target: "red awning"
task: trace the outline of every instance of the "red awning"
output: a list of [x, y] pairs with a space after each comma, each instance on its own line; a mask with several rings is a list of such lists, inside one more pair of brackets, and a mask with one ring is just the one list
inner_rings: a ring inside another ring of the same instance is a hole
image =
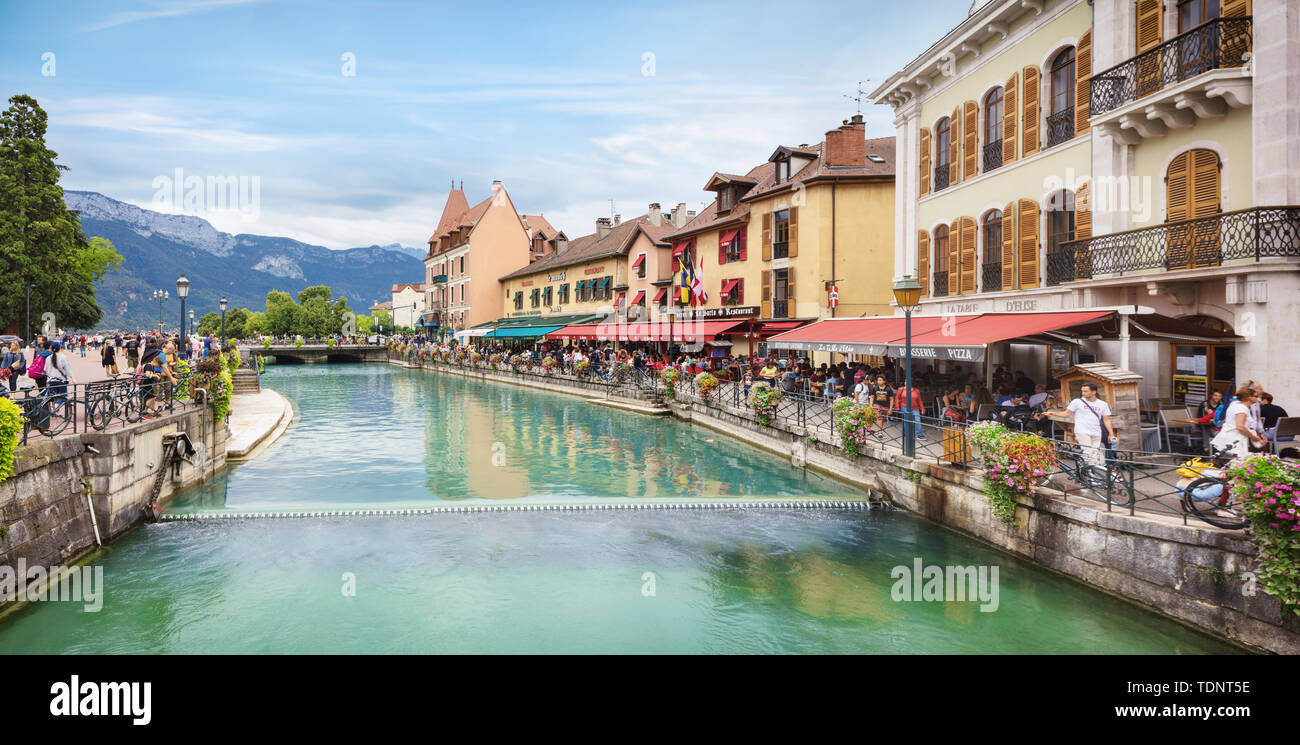
[[645, 290], [639, 290], [632, 301], [632, 305], [643, 305], [646, 293]]
[[618, 293], [614, 306], [621, 306], [626, 297], [625, 293]]
[[729, 298], [732, 291], [736, 288], [740, 281], [739, 279], [727, 280], [723, 286], [720, 295], [721, 300], [725, 301]]
[[664, 298], [668, 290], [668, 287], [661, 287], [653, 298], [653, 302], [659, 305]]
[[775, 321], [773, 322], [764, 322], [758, 332], [759, 336], [764, 336], [784, 332], [801, 326], [804, 322], [800, 321]]
[[673, 258], [677, 258], [681, 256], [689, 242], [677, 242], [672, 245], [672, 254]]
[[582, 339], [608, 341], [669, 341], [670, 327], [672, 340], [676, 342], [694, 342], [705, 341], [743, 325], [743, 321], [728, 320], [720, 321], [688, 321], [671, 323], [659, 322], [620, 323], [614, 322], [591, 325], [569, 326], [547, 334], [549, 339]]
[[719, 245], [724, 246], [729, 245], [736, 237], [740, 229], [732, 229], [724, 232], [719, 235]]
[[634, 270], [639, 268], [644, 263], [646, 258], [646, 254], [640, 254], [633, 263], [632, 268]]

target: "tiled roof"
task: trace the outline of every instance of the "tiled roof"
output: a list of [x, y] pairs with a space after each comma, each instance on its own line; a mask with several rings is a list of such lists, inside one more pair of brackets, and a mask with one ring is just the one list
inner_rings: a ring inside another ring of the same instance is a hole
[[370, 310], [392, 309], [392, 301], [384, 301], [370, 306]]
[[391, 289], [391, 293], [401, 293], [405, 288], [410, 288], [419, 292], [423, 292], [426, 288], [426, 285], [422, 283], [406, 283], [402, 284], [394, 284]]
[[[485, 213], [492, 202], [492, 198], [490, 197], [471, 207], [464, 208], [459, 214], [450, 215], [445, 212], [440, 220], [438, 232], [431, 236], [428, 242], [430, 246], [429, 257], [434, 255], [434, 244], [447, 236], [455, 230], [468, 227], [472, 228]], [[448, 204], [451, 205], [454, 197], [459, 193], [459, 204], [465, 201], [463, 193], [456, 189], [449, 198]], [[437, 253], [441, 253], [451, 247], [442, 245]]]
[[431, 242], [444, 233], [448, 231], [458, 224], [460, 216], [469, 209], [467, 200], [463, 191], [459, 189], [452, 189], [449, 194], [438, 224], [433, 234], [429, 240]]
[[[891, 136], [865, 140], [865, 156], [862, 166], [826, 166], [822, 154], [826, 146], [824, 140], [815, 147], [786, 148], [793, 152], [813, 156], [813, 160], [805, 165], [786, 182], [776, 183], [775, 165], [767, 161], [752, 168], [745, 177], [717, 173], [734, 179], [750, 179], [758, 182], [744, 194], [734, 208], [725, 214], [718, 215], [718, 201], [714, 200], [683, 228], [668, 235], [669, 239], [686, 237], [715, 228], [740, 222], [750, 214], [749, 202], [766, 195], [790, 188], [793, 184], [807, 182], [822, 178], [864, 177], [893, 177], [895, 173], [895, 138]], [[878, 163], [870, 159], [873, 154], [884, 162]]]
[[591, 260], [623, 255], [627, 253], [639, 233], [644, 233], [655, 243], [664, 244], [666, 235], [674, 229], [670, 223], [661, 219], [659, 225], [652, 224], [649, 215], [643, 215], [615, 225], [604, 239], [597, 240], [595, 233], [583, 236], [570, 241], [568, 248], [562, 253], [548, 255], [520, 269], [500, 277], [502, 280], [534, 274], [541, 271], [569, 266]]
[[521, 215], [521, 221], [530, 241], [537, 235], [540, 234], [544, 240], [551, 240], [562, 233], [557, 229], [542, 215]]

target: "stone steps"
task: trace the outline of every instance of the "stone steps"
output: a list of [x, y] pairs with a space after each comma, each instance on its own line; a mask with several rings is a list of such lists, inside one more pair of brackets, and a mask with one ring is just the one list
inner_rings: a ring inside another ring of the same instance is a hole
[[235, 394], [248, 393], [255, 393], [261, 390], [259, 377], [254, 370], [241, 368], [236, 371], [233, 376], [233, 391]]

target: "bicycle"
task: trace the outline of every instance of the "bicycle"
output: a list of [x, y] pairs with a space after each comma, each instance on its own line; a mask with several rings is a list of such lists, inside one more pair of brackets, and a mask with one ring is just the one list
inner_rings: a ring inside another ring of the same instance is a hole
[[1234, 530], [1244, 529], [1248, 524], [1242, 506], [1236, 499], [1229, 483], [1223, 475], [1224, 459], [1216, 457], [1214, 463], [1206, 463], [1196, 459], [1188, 462], [1177, 472], [1183, 477], [1175, 487], [1180, 496], [1180, 506], [1185, 513], [1192, 515], [1215, 527]]
[[24, 411], [24, 415], [34, 428], [44, 436], [53, 437], [63, 432], [75, 417], [75, 402], [66, 396], [66, 389], [54, 394], [52, 386], [46, 385], [33, 396], [29, 390], [26, 397], [21, 401]]
[[103, 431], [113, 419], [119, 416], [129, 423], [139, 422], [144, 412], [140, 406], [137, 383], [132, 378], [125, 380], [114, 380], [96, 384], [87, 384], [86, 395], [86, 413], [87, 423], [97, 431]]
[[[1107, 453], [1105, 466], [1099, 466], [1088, 461], [1084, 455], [1082, 447], [1075, 443], [1062, 442], [1058, 448], [1058, 464], [1060, 471], [1071, 478], [1084, 489], [1100, 496], [1111, 505], [1128, 506], [1135, 499], [1128, 486], [1126, 477], [1114, 458]], [[1041, 485], [1050, 485], [1050, 477], [1045, 477]]]

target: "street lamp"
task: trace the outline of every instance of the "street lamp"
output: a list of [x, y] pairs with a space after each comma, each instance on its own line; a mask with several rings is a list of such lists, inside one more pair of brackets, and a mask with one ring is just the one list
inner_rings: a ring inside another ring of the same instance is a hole
[[667, 346], [667, 355], [669, 359], [669, 363], [673, 362], [672, 355], [673, 328], [676, 312], [670, 309], [667, 314], [668, 318], [670, 331]]
[[164, 303], [169, 297], [169, 292], [166, 290], [155, 290], [151, 297], [159, 302], [159, 334], [162, 334], [163, 324], [162, 308]]
[[186, 338], [186, 300], [189, 292], [190, 282], [183, 273], [176, 281], [177, 296], [180, 298], [181, 304], [180, 338], [178, 341], [179, 348], [178, 353], [181, 359], [187, 359], [188, 355], [188, 344]]
[[226, 340], [225, 316], [228, 305], [227, 299], [223, 294], [219, 301], [219, 306], [221, 313], [221, 348], [224, 352]]
[[916, 436], [912, 404], [912, 364], [911, 319], [912, 314], [919, 306], [922, 287], [914, 277], [906, 276], [896, 283], [893, 288], [896, 304], [905, 312], [905, 411], [903, 429], [903, 451], [905, 456], [914, 457]]
[[191, 307], [188, 312], [189, 323], [188, 328], [186, 335], [187, 338], [194, 333], [194, 311]]

